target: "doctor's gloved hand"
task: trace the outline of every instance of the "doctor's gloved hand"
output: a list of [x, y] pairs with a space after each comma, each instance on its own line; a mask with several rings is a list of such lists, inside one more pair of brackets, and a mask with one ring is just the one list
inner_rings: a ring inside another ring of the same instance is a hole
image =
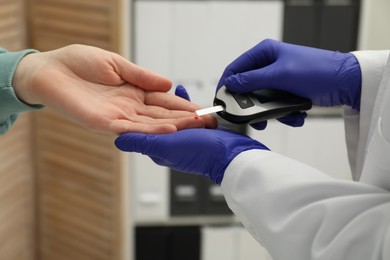
[[268, 39], [263, 41], [239, 57], [226, 68], [218, 84], [218, 88], [224, 85], [232, 92], [241, 93], [245, 93], [252, 92], [259, 89], [272, 88], [287, 91], [299, 96], [311, 99], [314, 105], [325, 106], [347, 105], [358, 110], [360, 109], [361, 83], [361, 72], [359, 63], [353, 54], [337, 52], [290, 44], [278, 41]]
[[229, 164], [237, 155], [246, 150], [256, 149], [269, 150], [266, 146], [246, 136], [226, 130], [216, 129], [186, 129], [174, 133], [164, 134], [153, 134], [131, 133], [123, 134], [116, 139], [115, 143], [118, 148], [123, 151], [141, 153], [150, 157], [156, 163], [162, 166], [166, 166], [182, 172], [198, 174], [210, 179], [217, 184], [221, 184], [225, 170]]

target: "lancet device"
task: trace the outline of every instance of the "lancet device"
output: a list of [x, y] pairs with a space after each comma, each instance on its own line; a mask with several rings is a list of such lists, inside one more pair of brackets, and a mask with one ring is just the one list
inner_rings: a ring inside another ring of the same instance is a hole
[[291, 114], [295, 112], [303, 112], [311, 109], [312, 105], [311, 100], [294, 95], [288, 92], [274, 89], [263, 89], [247, 94], [238, 94], [229, 92], [223, 85], [216, 94], [213, 107], [203, 109], [195, 111], [199, 117], [200, 116], [213, 113], [217, 113], [220, 117], [232, 123], [239, 124], [250, 124], [270, 119], [283, 117]]

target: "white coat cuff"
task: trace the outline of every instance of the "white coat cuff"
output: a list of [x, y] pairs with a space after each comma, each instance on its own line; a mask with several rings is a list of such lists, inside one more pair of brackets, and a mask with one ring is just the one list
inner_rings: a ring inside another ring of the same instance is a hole
[[352, 53], [357, 59], [359, 63], [361, 69], [362, 77], [362, 86], [361, 103], [361, 107], [360, 116], [367, 116], [371, 117], [372, 112], [375, 102], [377, 94], [386, 64], [389, 57], [390, 51], [357, 51]]
[[[314, 179], [332, 179], [330, 176], [310, 166], [298, 161], [277, 153], [267, 150], [253, 149], [241, 153], [233, 159], [225, 171], [224, 177], [220, 188], [231, 190], [229, 186], [234, 184], [231, 183], [237, 183], [237, 180], [242, 178], [247, 179], [250, 183], [250, 176], [259, 176], [258, 173], [261, 172], [264, 179], [271, 181], [270, 185], [273, 186], [274, 180], [280, 183], [285, 181], [282, 181], [293, 177], [296, 180], [300, 179], [304, 181]], [[263, 185], [267, 185], [265, 181]], [[291, 172], [295, 173], [292, 176]]]
[[362, 78], [361, 104], [359, 112], [349, 107], [345, 107], [344, 112], [345, 126], [349, 160], [354, 180], [359, 180], [362, 168], [362, 162], [364, 161], [364, 157], [372, 115], [383, 73], [390, 53], [390, 51], [357, 51], [352, 53], [357, 59], [361, 68]]

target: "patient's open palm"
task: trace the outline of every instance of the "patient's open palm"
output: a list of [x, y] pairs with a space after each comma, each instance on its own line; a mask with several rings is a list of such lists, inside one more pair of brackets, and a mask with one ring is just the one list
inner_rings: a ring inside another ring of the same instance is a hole
[[19, 65], [14, 81], [17, 89], [24, 85], [29, 86], [25, 91], [20, 91], [17, 95], [24, 101], [31, 104], [43, 104], [85, 126], [95, 131], [120, 134], [126, 132], [161, 133], [167, 133], [187, 128], [200, 127], [216, 127], [216, 120], [209, 116], [195, 119], [194, 112], [199, 106], [166, 92], [171, 88], [171, 82], [167, 79], [137, 66], [118, 55], [101, 49], [82, 45], [71, 45], [64, 48], [49, 52], [31, 54], [25, 57]]

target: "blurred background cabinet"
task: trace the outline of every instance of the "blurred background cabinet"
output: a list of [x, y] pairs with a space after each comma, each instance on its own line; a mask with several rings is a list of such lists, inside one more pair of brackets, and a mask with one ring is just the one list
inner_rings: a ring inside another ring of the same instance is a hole
[[[135, 63], [151, 69], [172, 79], [175, 85], [182, 84], [187, 88], [192, 101], [205, 107], [211, 105], [218, 80], [226, 65], [243, 52], [265, 38], [282, 39], [283, 1], [158, 1], [136, 0], [134, 4], [133, 41], [133, 52]], [[135, 198], [135, 225], [152, 228], [162, 228], [189, 227], [195, 224], [200, 233], [200, 255], [193, 259], [200, 260], [239, 259], [240, 232], [247, 233], [229, 210], [218, 186], [198, 176], [191, 176], [162, 167], [154, 168], [152, 160], [142, 159], [142, 167], [138, 167], [134, 174], [134, 182], [137, 189], [145, 195], [137, 194]], [[265, 254], [258, 253], [265, 251], [248, 233], [250, 243], [245, 250], [247, 259], [265, 260]], [[154, 203], [145, 204], [146, 194], [153, 195]], [[142, 259], [142, 252], [136, 251], [136, 259]], [[150, 180], [155, 179], [157, 174], [159, 181], [150, 185]], [[245, 133], [247, 127], [243, 127], [238, 131]], [[151, 216], [151, 212], [159, 213]]]
[[283, 26], [284, 30], [283, 37], [284, 41], [291, 43], [331, 50], [337, 50], [343, 52], [355, 51], [357, 47], [357, 38], [359, 22], [360, 0], [284, 0], [285, 4], [284, 9], [284, 21]]

